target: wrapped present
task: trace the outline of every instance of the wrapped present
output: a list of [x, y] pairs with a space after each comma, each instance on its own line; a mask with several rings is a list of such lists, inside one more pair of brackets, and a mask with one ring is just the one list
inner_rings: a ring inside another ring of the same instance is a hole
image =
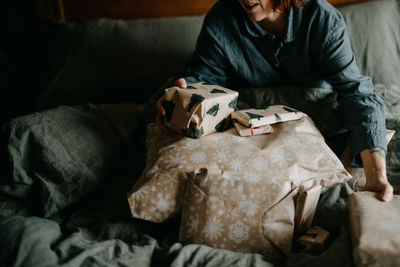
[[271, 125], [267, 125], [256, 127], [247, 127], [236, 121], [233, 122], [235, 128], [240, 136], [244, 137], [246, 136], [250, 136], [263, 134], [272, 133], [273, 131], [273, 129]]
[[350, 227], [353, 244], [353, 258], [356, 266], [400, 266], [400, 233], [399, 229], [400, 217], [400, 195], [394, 195], [393, 199], [389, 202], [380, 201], [376, 192], [356, 192], [349, 196]]
[[176, 86], [165, 89], [165, 100], [163, 106], [166, 112], [165, 123], [170, 130], [181, 133], [185, 136], [196, 138], [218, 131], [223, 131], [227, 126], [231, 114], [235, 109], [238, 96], [238, 92], [222, 87], [215, 85], [210, 85], [202, 83], [189, 84], [185, 90]]
[[274, 105], [268, 107], [264, 109], [249, 109], [236, 111], [231, 114], [232, 119], [236, 120], [243, 125], [250, 128], [263, 126], [280, 122], [295, 120], [302, 118], [306, 116], [306, 114], [292, 108], [282, 105]]

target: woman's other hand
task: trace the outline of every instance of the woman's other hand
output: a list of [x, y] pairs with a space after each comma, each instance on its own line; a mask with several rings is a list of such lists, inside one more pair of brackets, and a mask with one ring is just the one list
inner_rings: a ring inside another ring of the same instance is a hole
[[393, 195], [393, 188], [390, 184], [387, 179], [386, 168], [385, 155], [385, 151], [379, 148], [374, 148], [372, 149], [366, 149], [361, 152], [361, 157], [363, 162], [366, 178], [366, 182], [364, 190], [371, 191], [379, 193], [379, 199], [386, 202], [391, 200]]
[[[166, 131], [169, 129], [167, 127], [164, 123], [164, 119], [166, 112], [163, 106], [163, 102], [165, 99], [165, 93], [157, 102], [157, 109], [156, 122], [158, 127], [163, 130]], [[175, 85], [183, 89], [187, 88], [187, 84], [184, 78], [181, 78], [175, 81]]]

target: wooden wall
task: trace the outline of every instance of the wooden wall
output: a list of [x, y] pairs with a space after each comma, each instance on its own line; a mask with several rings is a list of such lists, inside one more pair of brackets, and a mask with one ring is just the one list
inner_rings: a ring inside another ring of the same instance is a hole
[[[162, 17], [201, 14], [205, 14], [217, 0], [36, 0], [38, 8], [39, 15], [42, 21], [52, 19], [65, 19], [69, 21], [79, 22], [91, 19], [95, 19], [103, 17], [111, 18], [126, 19]], [[365, 1], [367, 0], [327, 0], [332, 4], [336, 6], [352, 3]]]

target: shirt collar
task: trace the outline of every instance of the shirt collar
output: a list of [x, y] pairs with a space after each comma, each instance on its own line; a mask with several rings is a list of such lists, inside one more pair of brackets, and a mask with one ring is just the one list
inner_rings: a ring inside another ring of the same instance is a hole
[[[285, 43], [294, 41], [299, 30], [302, 22], [303, 8], [292, 8], [289, 12], [287, 20], [286, 31], [283, 40]], [[245, 28], [248, 34], [253, 37], [259, 38], [267, 36], [274, 39], [274, 35], [263, 29], [259, 24], [255, 22], [250, 20], [244, 11], [241, 13], [245, 16], [244, 25], [245, 23]]]

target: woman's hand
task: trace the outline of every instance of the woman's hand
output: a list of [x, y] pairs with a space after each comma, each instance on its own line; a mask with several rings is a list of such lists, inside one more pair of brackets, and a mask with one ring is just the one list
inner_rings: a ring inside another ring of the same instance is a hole
[[371, 149], [366, 149], [361, 152], [361, 156], [363, 163], [365, 173], [366, 177], [366, 182], [364, 190], [368, 191], [379, 192], [379, 199], [386, 202], [391, 200], [393, 195], [393, 188], [390, 184], [387, 179], [385, 157], [385, 151], [379, 148], [375, 148]]
[[[163, 106], [163, 102], [165, 99], [165, 93], [157, 102], [157, 109], [156, 122], [159, 128], [165, 131], [169, 130], [168, 129], [166, 125], [164, 123], [164, 118], [166, 113], [164, 108]], [[183, 89], [187, 88], [187, 84], [184, 78], [179, 78], [181, 79], [176, 80], [175, 85]]]

